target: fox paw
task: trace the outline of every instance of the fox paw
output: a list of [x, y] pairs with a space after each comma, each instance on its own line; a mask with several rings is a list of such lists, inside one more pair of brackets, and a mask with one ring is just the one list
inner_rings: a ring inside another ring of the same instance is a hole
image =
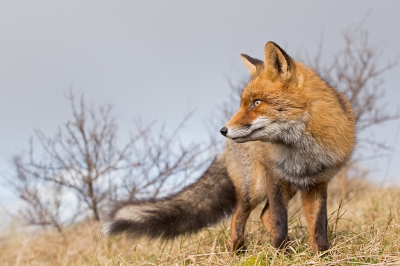
[[239, 255], [245, 253], [247, 250], [247, 246], [244, 240], [242, 239], [238, 239], [240, 240], [232, 241], [230, 250], [236, 254]]

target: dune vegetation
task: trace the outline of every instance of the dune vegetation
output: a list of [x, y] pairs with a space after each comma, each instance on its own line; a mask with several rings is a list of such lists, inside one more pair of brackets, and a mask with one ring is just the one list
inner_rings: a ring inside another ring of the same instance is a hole
[[289, 235], [292, 241], [287, 251], [279, 251], [272, 247], [258, 217], [261, 209], [255, 209], [247, 225], [248, 252], [239, 256], [229, 252], [229, 219], [212, 228], [208, 228], [195, 235], [179, 237], [169, 241], [138, 239], [130, 239], [124, 235], [107, 238], [101, 235], [101, 223], [83, 222], [65, 227], [61, 233], [54, 230], [22, 231], [17, 227], [8, 229], [0, 239], [0, 265], [239, 265], [368, 265], [372, 264], [389, 265], [400, 265], [400, 187], [380, 187], [364, 180], [351, 178], [344, 175], [338, 177], [331, 183], [328, 203], [330, 251], [314, 254], [308, 247], [308, 233], [298, 194], [290, 203]]

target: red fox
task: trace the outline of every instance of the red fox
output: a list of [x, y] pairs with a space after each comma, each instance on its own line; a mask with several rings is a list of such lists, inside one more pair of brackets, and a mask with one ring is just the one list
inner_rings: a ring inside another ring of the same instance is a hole
[[299, 62], [295, 62], [286, 52], [273, 42], [269, 42], [265, 45], [264, 62], [244, 54], [240, 55], [251, 75], [251, 79], [242, 92], [240, 109], [219, 132], [227, 138], [225, 150], [219, 154], [198, 181], [174, 195], [164, 198], [121, 203], [110, 212], [103, 229], [104, 234], [127, 232], [134, 237], [146, 236], [152, 238], [160, 237], [166, 239], [182, 234], [194, 233], [203, 228], [214, 224], [233, 213], [231, 224], [231, 251], [245, 251], [245, 224], [252, 210], [263, 201], [265, 205], [261, 213], [261, 219], [274, 247], [284, 248], [288, 240], [288, 220], [287, 209], [289, 200], [300, 191], [308, 225], [310, 247], [314, 252], [327, 250], [329, 246], [327, 235], [327, 187], [329, 182], [350, 159], [355, 145], [356, 128], [353, 110], [348, 100], [340, 93], [325, 82], [310, 68]]

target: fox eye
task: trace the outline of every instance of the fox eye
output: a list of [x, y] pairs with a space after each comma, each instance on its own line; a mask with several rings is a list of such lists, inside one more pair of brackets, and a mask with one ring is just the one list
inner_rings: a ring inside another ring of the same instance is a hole
[[257, 99], [255, 100], [254, 101], [254, 106], [256, 107], [260, 105], [262, 101]]

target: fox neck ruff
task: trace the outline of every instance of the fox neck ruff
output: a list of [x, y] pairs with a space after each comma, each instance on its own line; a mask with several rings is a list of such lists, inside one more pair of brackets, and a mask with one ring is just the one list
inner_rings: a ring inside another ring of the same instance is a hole
[[271, 142], [275, 148], [271, 157], [275, 173], [280, 177], [291, 183], [300, 189], [307, 189], [307, 187], [315, 185], [321, 182], [326, 182], [333, 178], [342, 165], [343, 159], [336, 153], [325, 148], [313, 137], [311, 133], [306, 130], [305, 118], [294, 121], [287, 122], [280, 124], [279, 130], [276, 130]]

